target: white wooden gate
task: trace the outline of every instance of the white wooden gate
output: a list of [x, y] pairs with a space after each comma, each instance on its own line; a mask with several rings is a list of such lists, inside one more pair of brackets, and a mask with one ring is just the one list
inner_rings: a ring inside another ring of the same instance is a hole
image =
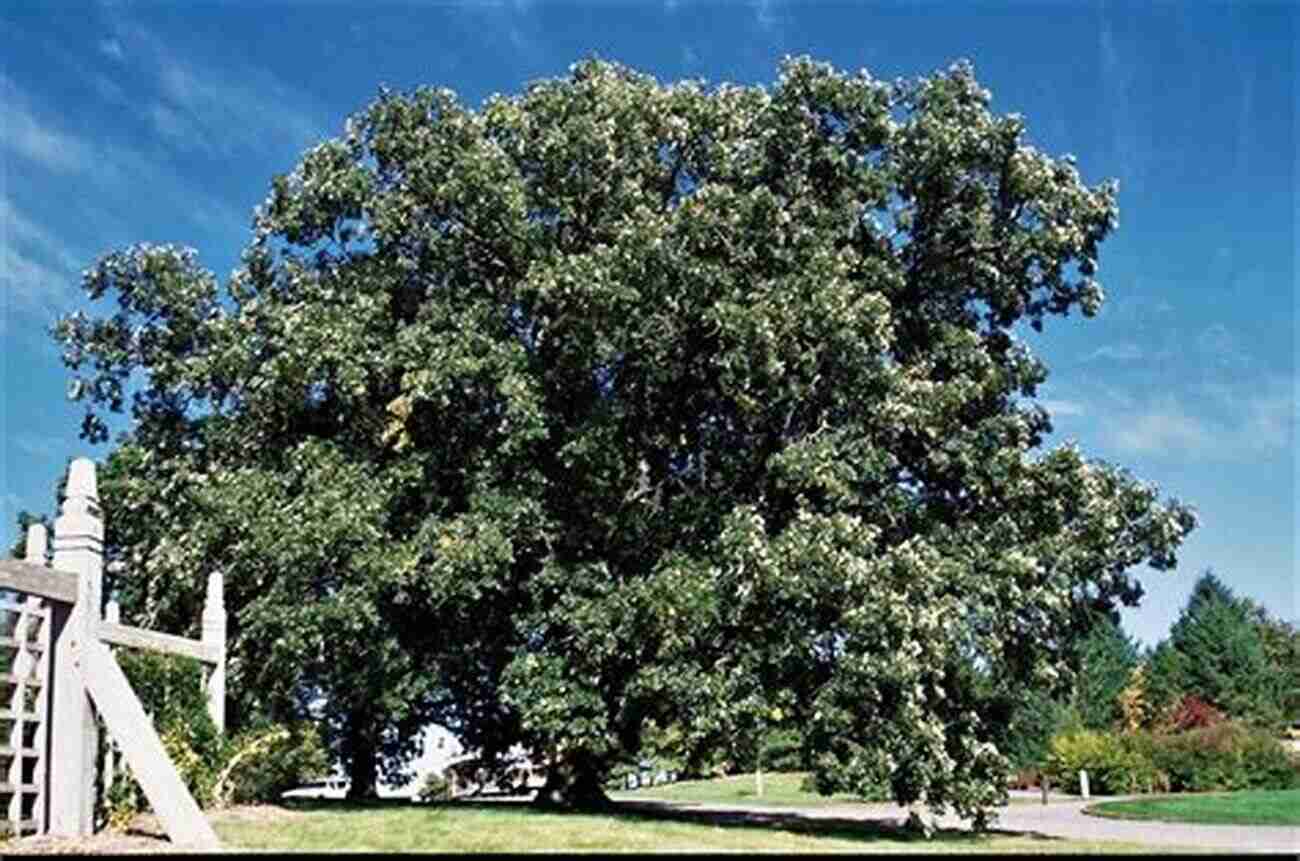
[[103, 525], [100, 519], [94, 463], [84, 457], [71, 463], [64, 502], [55, 525], [53, 567], [46, 567], [47, 545], [44, 526], [34, 525], [28, 531], [25, 561], [0, 560], [0, 779], [1, 820], [14, 832], [86, 837], [93, 832], [94, 785], [99, 735], [97, 713], [173, 842], [195, 849], [216, 849], [221, 844], [170, 760], [157, 733], [108, 646], [112, 644], [189, 655], [212, 667], [206, 683], [209, 709], [219, 729], [224, 729], [226, 619], [220, 574], [210, 577], [200, 640], [171, 636], [120, 624], [114, 611], [107, 620], [102, 617]]

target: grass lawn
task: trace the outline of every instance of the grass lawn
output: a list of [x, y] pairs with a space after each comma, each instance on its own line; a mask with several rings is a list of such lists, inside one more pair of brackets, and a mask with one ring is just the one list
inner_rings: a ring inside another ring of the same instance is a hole
[[354, 804], [343, 802], [305, 802], [291, 806], [258, 808], [211, 817], [223, 845], [232, 850], [411, 852], [632, 851], [678, 852], [682, 851], [1006, 853], [1151, 852], [1149, 848], [1131, 844], [1063, 840], [1007, 834], [974, 835], [959, 831], [943, 831], [930, 840], [903, 833], [887, 824], [836, 819], [813, 820], [758, 812], [743, 818], [688, 812], [654, 815], [618, 811], [605, 814], [568, 814], [540, 812], [518, 803], [450, 803], [438, 805]]
[[1300, 789], [1287, 790], [1164, 796], [1148, 799], [1100, 803], [1087, 808], [1088, 813], [1111, 818], [1214, 824], [1261, 825], [1300, 825]]
[[751, 773], [706, 780], [694, 780], [611, 793], [612, 798], [626, 800], [651, 799], [685, 802], [724, 803], [743, 803], [748, 805], [795, 806], [821, 806], [860, 802], [854, 795], [842, 794], [827, 797], [800, 788], [806, 772], [791, 773], [782, 772], [763, 774], [763, 796], [757, 796], [755, 776]]
[[[849, 794], [838, 794], [827, 797], [800, 788], [806, 773], [802, 772], [763, 773], [764, 792], [761, 797], [757, 795], [754, 774], [736, 775], [708, 780], [685, 781], [657, 786], [611, 793], [611, 797], [621, 800], [651, 799], [682, 802], [694, 802], [716, 804], [742, 804], [749, 806], [816, 807], [823, 806], [862, 803], [862, 799]], [[1041, 804], [1040, 798], [1012, 797], [1011, 804]]]

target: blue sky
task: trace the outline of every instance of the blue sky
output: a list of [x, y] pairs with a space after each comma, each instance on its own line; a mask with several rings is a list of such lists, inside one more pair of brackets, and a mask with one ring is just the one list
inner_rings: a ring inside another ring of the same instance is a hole
[[78, 441], [79, 410], [64, 399], [66, 377], [46, 328], [60, 314], [82, 307], [77, 274], [100, 254], [138, 241], [190, 244], [223, 280], [237, 262], [253, 209], [266, 195], [272, 175], [290, 170], [306, 146], [341, 132], [344, 117], [372, 99], [381, 83], [400, 89], [427, 84], [451, 87], [472, 105], [494, 92], [517, 92], [530, 79], [563, 75], [571, 62], [594, 53], [667, 79], [770, 83], [780, 56], [803, 53], [882, 78], [925, 74], [965, 56], [994, 96], [994, 110], [1024, 114], [1032, 143], [1051, 153], [1074, 153], [1086, 180], [1120, 179], [1120, 228], [1102, 248], [1100, 275], [1109, 297], [1099, 318], [1057, 320], [1040, 336], [1023, 333], [1054, 371], [1040, 394], [1056, 416], [1056, 440], [1075, 439], [1087, 454], [1122, 464], [1197, 508], [1203, 524], [1186, 544], [1176, 573], [1138, 572], [1148, 594], [1141, 608], [1124, 614], [1127, 629], [1148, 645], [1165, 635], [1200, 571], [1212, 566], [1225, 582], [1285, 618], [1300, 619], [1297, 595], [1296, 328], [1297, 264], [1295, 7], [1287, 4], [895, 3], [734, 2], [466, 3], [118, 3], [80, 4], [10, 0], [0, 8], [0, 413], [0, 541], [11, 543], [18, 509], [48, 510], [55, 479], [68, 456], [106, 452]]

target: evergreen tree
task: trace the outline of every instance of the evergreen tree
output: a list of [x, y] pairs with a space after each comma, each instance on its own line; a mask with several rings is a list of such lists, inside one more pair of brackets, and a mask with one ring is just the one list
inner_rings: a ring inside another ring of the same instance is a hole
[[1230, 716], [1268, 725], [1280, 721], [1287, 683], [1286, 674], [1270, 657], [1247, 600], [1240, 599], [1209, 570], [1198, 581], [1166, 640], [1157, 645], [1150, 659], [1150, 689], [1153, 700], [1166, 710], [1187, 694], [1194, 695]]
[[1139, 662], [1139, 651], [1137, 645], [1123, 630], [1117, 619], [1107, 615], [1101, 618], [1080, 647], [1081, 665], [1076, 681], [1074, 703], [1084, 728], [1101, 730], [1113, 728], [1123, 717], [1119, 696], [1132, 679], [1132, 675]]

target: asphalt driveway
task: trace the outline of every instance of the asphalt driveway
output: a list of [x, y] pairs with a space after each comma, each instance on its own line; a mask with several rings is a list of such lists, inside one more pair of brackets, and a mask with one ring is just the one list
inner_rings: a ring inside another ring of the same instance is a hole
[[[1177, 850], [1199, 849], [1240, 853], [1300, 853], [1300, 827], [1213, 825], [1116, 820], [1083, 814], [1083, 809], [1099, 800], [1119, 800], [1124, 797], [1087, 800], [1053, 800], [1047, 805], [1036, 803], [1013, 803], [1001, 811], [993, 827], [999, 830], [1081, 840], [1134, 843]], [[906, 821], [909, 810], [894, 804], [855, 804], [802, 807], [759, 806], [657, 801], [647, 799], [634, 802], [637, 807], [731, 814], [743, 819], [762, 813], [794, 818], [819, 819], [854, 819], [900, 824]], [[940, 827], [965, 829], [966, 823], [950, 814], [939, 820]]]

